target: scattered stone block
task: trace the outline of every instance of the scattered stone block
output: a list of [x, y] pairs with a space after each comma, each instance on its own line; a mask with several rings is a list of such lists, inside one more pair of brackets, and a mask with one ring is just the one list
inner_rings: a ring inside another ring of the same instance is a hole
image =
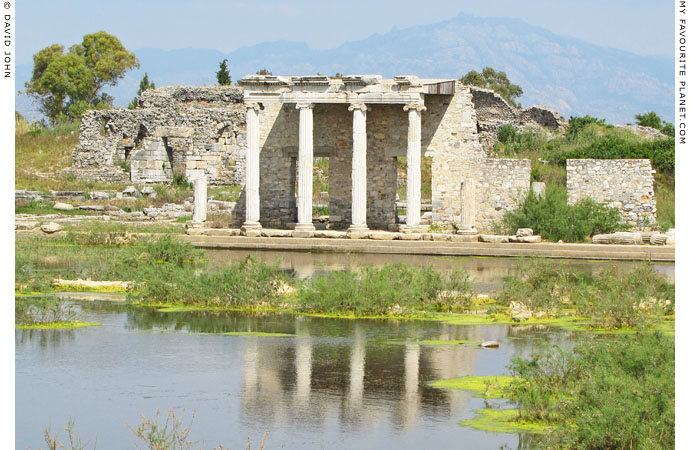
[[37, 227], [40, 224], [37, 222], [15, 222], [15, 230], [31, 230]]
[[532, 190], [534, 194], [537, 198], [543, 198], [545, 194], [545, 183], [543, 182], [532, 182], [531, 187]]
[[519, 228], [516, 233], [516, 236], [519, 237], [528, 236], [532, 236], [534, 233], [532, 229], [528, 228]]
[[485, 341], [481, 343], [480, 342], [479, 346], [485, 348], [497, 348], [500, 346], [499, 345], [498, 341]]
[[56, 202], [53, 206], [53, 209], [61, 211], [70, 211], [75, 209], [76, 208], [72, 205], [65, 203], [60, 202]]
[[52, 234], [60, 231], [63, 229], [62, 226], [54, 222], [49, 222], [49, 223], [41, 225], [41, 227], [40, 227], [42, 231], [48, 234]]
[[542, 240], [540, 235], [533, 235], [529, 236], [519, 236], [516, 238], [516, 242], [521, 243], [538, 243]]
[[657, 233], [651, 235], [649, 241], [650, 244], [655, 245], [665, 245], [667, 242], [667, 236], [663, 234], [659, 233]]
[[494, 243], [507, 243], [510, 241], [509, 236], [497, 235], [491, 235], [480, 234], [478, 237], [479, 242]]
[[136, 198], [140, 198], [142, 197], [142, 193], [137, 189], [133, 186], [128, 186], [127, 188], [122, 191], [123, 198], [124, 197]]
[[665, 233], [667, 238], [666, 241], [666, 245], [670, 245], [675, 246], [675, 229], [673, 228], [671, 229], [670, 229]]
[[101, 205], [81, 205], [77, 208], [81, 210], [86, 210], [97, 211], [101, 212], [105, 211], [105, 206]]
[[89, 198], [93, 200], [106, 200], [110, 198], [110, 194], [108, 192], [98, 191], [92, 191], [94, 192], [89, 192]]

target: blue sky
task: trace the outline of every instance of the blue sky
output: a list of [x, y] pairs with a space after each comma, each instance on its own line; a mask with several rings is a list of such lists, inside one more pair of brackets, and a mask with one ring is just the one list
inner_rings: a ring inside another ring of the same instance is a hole
[[283, 40], [305, 42], [312, 48], [323, 49], [336, 47], [344, 42], [362, 39], [374, 33], [383, 33], [395, 26], [400, 29], [447, 20], [461, 12], [478, 16], [520, 18], [533, 25], [544, 27], [556, 33], [576, 37], [589, 42], [630, 51], [642, 55], [657, 55], [671, 58], [673, 51], [673, 0], [489, 0], [485, 1], [447, 0], [430, 1], [408, 0], [352, 0], [337, 2], [318, 0], [300, 0], [285, 2], [270, 0], [221, 1], [207, 0], [100, 1], [88, 0], [23, 0], [16, 3], [17, 31], [17, 64], [28, 63], [35, 52], [52, 43], [70, 45], [81, 41], [82, 35], [102, 30], [116, 35], [128, 49], [149, 48], [173, 49], [180, 48], [210, 48], [228, 52], [240, 47], [268, 41]]

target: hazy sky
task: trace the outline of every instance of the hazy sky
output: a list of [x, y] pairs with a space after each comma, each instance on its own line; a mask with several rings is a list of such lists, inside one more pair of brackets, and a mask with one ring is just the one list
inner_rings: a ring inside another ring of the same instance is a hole
[[47, 45], [58, 43], [68, 46], [81, 41], [82, 35], [101, 30], [116, 35], [128, 49], [147, 48], [209, 48], [229, 52], [239, 47], [268, 41], [283, 40], [306, 42], [310, 47], [320, 49], [333, 48], [347, 41], [358, 40], [375, 33], [383, 33], [395, 26], [401, 29], [447, 20], [461, 12], [484, 17], [510, 17], [523, 19], [530, 24], [546, 28], [556, 33], [576, 37], [592, 43], [618, 48], [639, 54], [673, 57], [673, 0], [442, 0], [435, 1], [405, 0], [298, 0], [287, 2], [271, 0], [223, 1], [205, 0], [120, 0], [116, 1], [78, 0], [21, 0], [16, 3], [17, 29], [17, 64], [30, 62], [33, 54]]

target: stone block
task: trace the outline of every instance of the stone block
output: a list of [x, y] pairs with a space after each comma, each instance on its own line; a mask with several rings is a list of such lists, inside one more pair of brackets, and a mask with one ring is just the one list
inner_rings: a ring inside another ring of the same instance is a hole
[[423, 234], [419, 233], [400, 233], [399, 238], [401, 240], [421, 240]]
[[249, 229], [241, 231], [241, 235], [248, 237], [261, 237], [262, 234], [261, 229]]
[[477, 242], [478, 238], [478, 236], [475, 232], [475, 234], [461, 235], [457, 234], [453, 235], [451, 235], [451, 242], [458, 242], [462, 243], [471, 242]]
[[366, 230], [361, 231], [357, 230], [348, 230], [347, 233], [347, 238], [352, 239], [367, 239], [369, 236], [369, 232]]
[[72, 205], [65, 203], [57, 202], [53, 205], [53, 209], [61, 211], [70, 211], [75, 209], [76, 208]]
[[519, 228], [516, 233], [516, 236], [519, 237], [528, 236], [532, 236], [534, 233], [532, 229], [528, 228]]
[[319, 238], [346, 238], [347, 236], [347, 232], [343, 231], [327, 230], [316, 230], [314, 233], [314, 237]]
[[450, 242], [453, 235], [448, 234], [436, 233], [431, 233], [432, 240], [435, 241], [443, 241]]
[[493, 243], [508, 243], [509, 241], [509, 236], [497, 235], [491, 235], [479, 234], [478, 237], [478, 241], [480, 242]]
[[373, 231], [369, 233], [369, 238], [375, 240], [394, 240], [396, 236], [396, 233], [394, 233], [383, 231]]
[[23, 221], [19, 222], [15, 222], [15, 230], [31, 230], [37, 227], [40, 224], [37, 222], [26, 221]]
[[[272, 229], [262, 229], [260, 234], [264, 237], [293, 237], [293, 230]], [[294, 236], [295, 237], [312, 237], [310, 236]]]
[[41, 225], [40, 229], [45, 233], [50, 234], [52, 234], [60, 231], [63, 229], [62, 226], [54, 222], [49, 222], [49, 223]]

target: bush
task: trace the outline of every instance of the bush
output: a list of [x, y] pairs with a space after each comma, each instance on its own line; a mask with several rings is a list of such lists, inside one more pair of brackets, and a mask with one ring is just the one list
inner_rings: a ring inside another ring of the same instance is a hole
[[510, 385], [511, 396], [517, 403], [523, 418], [548, 421], [559, 426], [543, 443], [545, 448], [607, 449], [620, 448], [651, 449], [673, 449], [675, 444], [674, 341], [659, 333], [620, 336], [584, 342], [571, 352], [566, 352], [555, 346], [528, 359], [514, 358], [510, 369], [519, 379]]
[[627, 228], [621, 221], [620, 212], [616, 209], [607, 207], [585, 198], [573, 205], [568, 204], [566, 188], [548, 184], [543, 198], [538, 198], [531, 191], [516, 210], [507, 212], [503, 219], [502, 226], [507, 232], [514, 233], [519, 228], [532, 228], [536, 233], [549, 240], [554, 241], [580, 242], [594, 234], [610, 232], [616, 229]]
[[387, 265], [382, 267], [364, 267], [356, 270], [336, 271], [310, 280], [298, 290], [298, 300], [305, 310], [319, 312], [353, 312], [357, 315], [380, 314], [399, 314], [418, 309], [438, 311], [466, 310], [470, 305], [471, 292], [467, 274], [461, 270], [447, 275], [429, 267], [419, 268], [402, 265]]
[[169, 263], [181, 267], [193, 261], [202, 259], [204, 255], [203, 251], [195, 248], [190, 244], [168, 235], [160, 238], [154, 241], [147, 242], [144, 247], [144, 251], [151, 258], [153, 262], [160, 262]]
[[499, 128], [497, 137], [499, 142], [504, 143], [513, 142], [516, 138], [518, 133], [516, 128], [509, 124], [504, 124]]

